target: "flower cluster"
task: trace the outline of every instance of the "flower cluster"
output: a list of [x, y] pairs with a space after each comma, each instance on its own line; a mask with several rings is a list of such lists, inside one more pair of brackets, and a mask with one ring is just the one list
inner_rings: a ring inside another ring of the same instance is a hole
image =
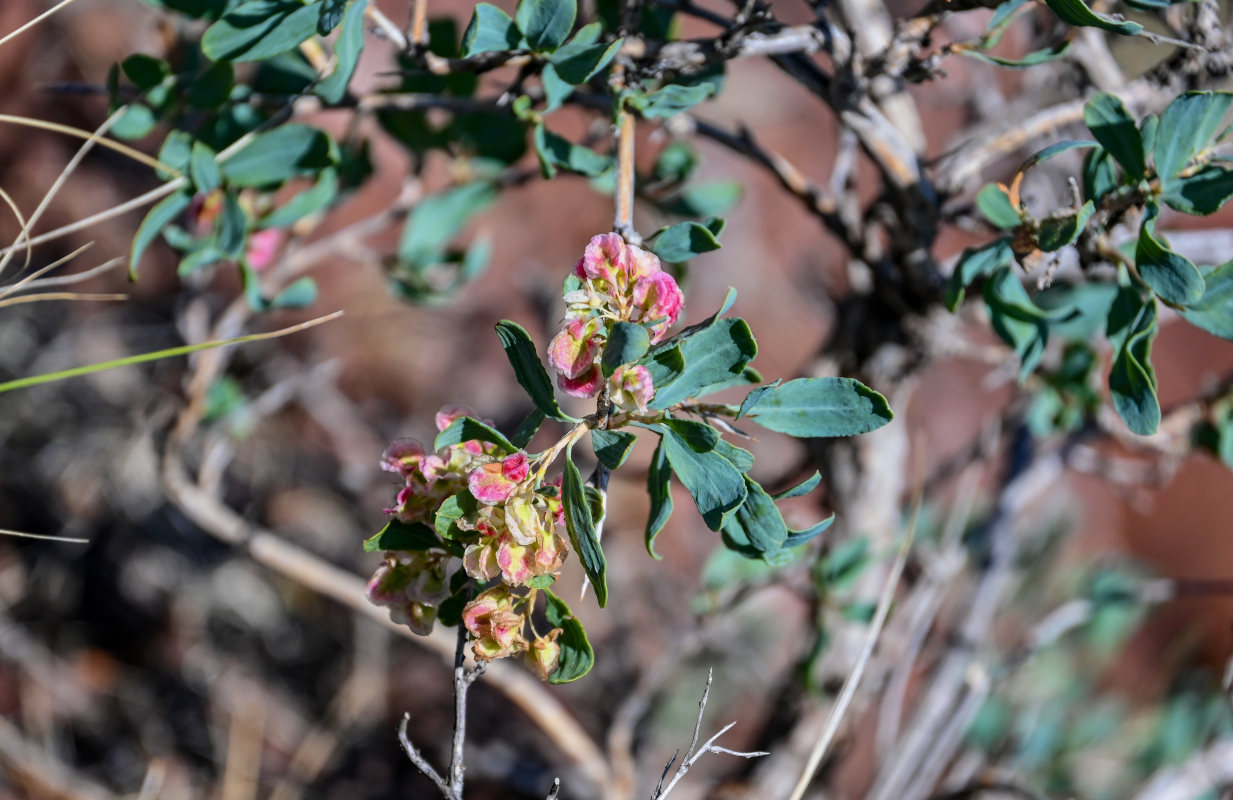
[[[558, 384], [563, 391], [577, 397], [594, 397], [600, 393], [605, 381], [599, 363], [613, 323], [620, 321], [639, 323], [647, 327], [652, 344], [663, 340], [682, 312], [684, 301], [683, 295], [674, 278], [662, 269], [658, 257], [650, 252], [628, 244], [615, 232], [593, 237], [566, 285], [564, 297], [567, 307], [565, 325], [549, 344], [548, 361], [558, 374]], [[650, 372], [645, 367], [624, 365], [613, 372], [608, 385], [613, 402], [622, 408], [644, 410], [654, 393]]]
[[[389, 609], [392, 620], [424, 635], [430, 632], [444, 602], [467, 577], [480, 584], [497, 583], [464, 605], [460, 621], [474, 637], [473, 652], [478, 659], [487, 660], [524, 652], [530, 665], [546, 678], [559, 661], [558, 628], [540, 636], [529, 625], [536, 592], [532, 582], [538, 578], [550, 584], [562, 567], [569, 548], [558, 530], [565, 520], [558, 483], [544, 482], [524, 452], [507, 453], [496, 444], [474, 440], [459, 443], [429, 455], [418, 442], [404, 440], [393, 443], [382, 456], [381, 468], [401, 475], [404, 481], [393, 506], [384, 510], [400, 523], [432, 532], [436, 545], [421, 550], [388, 552], [368, 585], [369, 601]], [[458, 511], [446, 539], [436, 539], [437, 515], [451, 498]], [[445, 408], [436, 415], [436, 426], [442, 432], [467, 411], [462, 408]], [[530, 585], [530, 591], [522, 594], [514, 592]], [[524, 628], [533, 630], [530, 638], [524, 635]]]

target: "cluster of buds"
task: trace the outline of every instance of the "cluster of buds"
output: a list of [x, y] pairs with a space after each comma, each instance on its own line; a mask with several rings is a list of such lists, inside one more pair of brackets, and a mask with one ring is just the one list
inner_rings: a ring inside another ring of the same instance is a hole
[[[626, 243], [616, 232], [593, 237], [566, 284], [564, 297], [567, 307], [564, 327], [549, 344], [548, 361], [558, 374], [558, 386], [568, 394], [578, 397], [595, 397], [604, 388], [604, 378], [599, 363], [613, 323], [621, 321], [646, 325], [652, 344], [662, 341], [679, 318], [684, 304], [683, 295], [674, 278], [662, 269], [658, 258], [653, 253]], [[645, 367], [625, 365], [613, 371], [608, 380], [609, 395], [619, 408], [643, 411], [654, 393], [651, 374]]]
[[[560, 571], [569, 547], [556, 530], [565, 522], [558, 483], [544, 483], [542, 473], [533, 473], [525, 452], [506, 453], [495, 444], [473, 440], [449, 446], [438, 453], [427, 453], [418, 442], [403, 440], [390, 445], [382, 457], [381, 467], [405, 479], [393, 506], [384, 510], [400, 522], [434, 527], [436, 515], [446, 501], [458, 495], [464, 514], [455, 520], [462, 563], [444, 547], [408, 552], [389, 552], [367, 586], [369, 601], [389, 609], [392, 620], [426, 636], [432, 630], [441, 602], [451, 596], [451, 576], [461, 571], [479, 583], [497, 582], [497, 586], [481, 593], [463, 607], [462, 622], [474, 638], [473, 653], [483, 661], [523, 652], [533, 668], [546, 678], [559, 661], [558, 629], [526, 638], [536, 590], [521, 595], [514, 592], [547, 575], [549, 583]], [[436, 427], [442, 432], [467, 411], [462, 408], [445, 408], [436, 415]]]

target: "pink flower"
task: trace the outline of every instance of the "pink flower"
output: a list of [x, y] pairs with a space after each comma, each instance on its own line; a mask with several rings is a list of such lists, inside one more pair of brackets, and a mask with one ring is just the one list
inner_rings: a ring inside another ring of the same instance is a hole
[[563, 374], [557, 376], [557, 384], [561, 389], [572, 396], [583, 398], [593, 397], [599, 394], [603, 379], [602, 374], [598, 366], [592, 366], [590, 370], [575, 378], [570, 378]]
[[575, 269], [575, 273], [580, 277], [615, 283], [618, 275], [627, 275], [629, 271], [629, 262], [625, 242], [619, 234], [609, 233], [595, 236], [591, 239]]
[[435, 422], [438, 432], [443, 431], [458, 418], [469, 416], [473, 416], [472, 410], [464, 406], [444, 406], [435, 415]]
[[425, 455], [423, 447], [416, 440], [404, 439], [393, 442], [383, 453], [380, 466], [385, 471], [397, 473], [408, 474], [414, 470], [416, 466]]
[[645, 366], [629, 366], [617, 370], [610, 378], [610, 391], [612, 400], [617, 406], [627, 409], [633, 407], [644, 413], [655, 392], [650, 371]]
[[286, 232], [280, 229], [266, 229], [250, 234], [245, 259], [250, 267], [259, 272], [273, 264], [286, 237]]
[[528, 461], [525, 454], [520, 452], [509, 456], [502, 460], [501, 465], [502, 475], [508, 480], [516, 482], [524, 481], [529, 473]]
[[527, 644], [522, 634], [526, 616], [514, 610], [514, 597], [505, 587], [498, 587], [482, 593], [463, 609], [462, 618], [464, 626], [475, 638], [473, 653], [478, 660], [491, 660], [504, 657], [525, 649]]
[[584, 373], [593, 366], [602, 346], [602, 341], [597, 335], [602, 325], [602, 320], [596, 318], [571, 320], [550, 342], [548, 354], [549, 364], [562, 375], [569, 378], [575, 378]]
[[650, 326], [652, 343], [661, 341], [669, 330], [677, 321], [683, 309], [684, 297], [674, 278], [670, 274], [662, 271], [640, 277], [634, 287], [633, 296], [633, 303], [642, 309], [642, 320], [655, 323]]
[[468, 475], [468, 486], [473, 496], [481, 502], [490, 505], [495, 505], [503, 502], [513, 495], [518, 486], [517, 482], [509, 479], [505, 476], [503, 462], [490, 462], [472, 470]]

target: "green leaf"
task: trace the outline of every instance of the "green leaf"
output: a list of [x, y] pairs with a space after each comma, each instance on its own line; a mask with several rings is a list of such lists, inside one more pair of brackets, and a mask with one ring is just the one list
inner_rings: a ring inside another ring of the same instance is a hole
[[723, 383], [741, 374], [745, 367], [757, 354], [757, 344], [745, 321], [738, 318], [717, 320], [713, 325], [691, 334], [678, 343], [685, 365], [679, 376], [665, 385], [657, 385], [655, 396], [650, 404], [652, 408], [663, 409], [692, 397], [705, 395], [712, 386]]
[[779, 500], [798, 497], [806, 495], [821, 483], [821, 474], [816, 470], [810, 477], [796, 486], [773, 495], [774, 499]]
[[1081, 0], [1046, 0], [1047, 4], [1062, 21], [1070, 25], [1080, 27], [1094, 27], [1124, 35], [1137, 35], [1143, 30], [1143, 26], [1135, 22], [1119, 20], [1109, 16], [1095, 12]]
[[646, 367], [651, 375], [653, 386], [657, 388], [667, 385], [678, 377], [684, 372], [685, 366], [684, 357], [679, 346], [674, 346], [664, 349], [658, 349], [642, 359], [640, 365]]
[[1185, 306], [1198, 302], [1205, 292], [1203, 277], [1193, 262], [1164, 246], [1155, 236], [1155, 222], [1160, 209], [1149, 202], [1140, 231], [1135, 252], [1136, 267], [1143, 280], [1163, 299], [1176, 305]]
[[783, 546], [785, 550], [793, 548], [805, 544], [829, 528], [835, 520], [835, 515], [832, 514], [818, 523], [804, 530], [789, 530], [789, 534]]
[[549, 683], [560, 684], [572, 682], [586, 675], [594, 665], [594, 652], [582, 625], [573, 615], [566, 603], [546, 588], [542, 588], [546, 598], [545, 617], [548, 624], [554, 628], [560, 628], [563, 632], [557, 639], [557, 643], [562, 648], [557, 667], [549, 678]]
[[189, 86], [185, 98], [189, 106], [199, 109], [213, 109], [222, 105], [229, 97], [234, 85], [234, 69], [231, 63], [223, 61], [209, 65]]
[[662, 437], [653, 454], [648, 473], [648, 493], [650, 497], [650, 511], [645, 533], [645, 542], [648, 553], [657, 560], [663, 558], [654, 550], [654, 541], [667, 522], [673, 510], [673, 503], [670, 488], [671, 469], [668, 462]]
[[1072, 150], [1090, 148], [1100, 146], [1097, 142], [1090, 140], [1065, 140], [1048, 146], [1027, 159], [1019, 168], [1019, 172], [1025, 172], [1042, 162]]
[[693, 420], [665, 419], [661, 425], [671, 430], [683, 441], [697, 452], [702, 453], [713, 451], [721, 440], [719, 432], [709, 424]]
[[613, 59], [621, 47], [623, 40], [619, 39], [610, 43], [594, 43], [602, 27], [599, 23], [592, 23], [578, 32], [573, 39], [550, 56], [548, 60], [560, 78], [572, 85], [583, 84], [604, 69]]
[[1183, 311], [1182, 316], [1190, 323], [1216, 336], [1233, 341], [1233, 260], [1210, 271], [1204, 276], [1205, 290], [1201, 299]]
[[1194, 157], [1207, 148], [1233, 101], [1233, 94], [1226, 92], [1210, 92], [1188, 92], [1174, 99], [1161, 116], [1153, 148], [1153, 155], [1156, 172], [1165, 191], [1169, 191], [1174, 178], [1186, 168]]
[[1071, 211], [1041, 219], [1036, 234], [1036, 244], [1043, 252], [1054, 252], [1075, 242], [1095, 209], [1093, 201], [1089, 200], [1077, 212]]
[[364, 552], [391, 551], [420, 551], [442, 547], [442, 543], [432, 528], [420, 523], [406, 523], [392, 518], [382, 530], [364, 542], [363, 546]]
[[544, 574], [532, 578], [527, 581], [525, 585], [531, 588], [538, 589], [547, 589], [556, 583], [556, 576], [551, 574]]
[[562, 45], [573, 28], [577, 12], [576, 0], [520, 0], [516, 9], [515, 19], [517, 26], [524, 35], [531, 48], [537, 52], [554, 51]]
[[416, 267], [425, 267], [442, 260], [445, 246], [469, 221], [472, 217], [487, 208], [496, 198], [497, 188], [489, 181], [473, 181], [441, 192], [423, 199], [414, 206], [405, 223], [398, 247], [398, 257]]
[[955, 311], [964, 300], [966, 287], [979, 277], [986, 276], [1012, 263], [1014, 256], [1010, 237], [1003, 237], [981, 247], [965, 249], [956, 264], [946, 290], [946, 305], [951, 312]]
[[550, 418], [565, 421], [571, 421], [574, 419], [563, 412], [557, 403], [549, 376], [538, 355], [533, 341], [525, 329], [517, 323], [507, 320], [502, 320], [496, 324], [497, 335], [518, 381], [541, 413]]
[[199, 141], [193, 142], [189, 166], [190, 178], [197, 192], [203, 194], [211, 192], [221, 184], [221, 173], [215, 152], [207, 145]]
[[522, 36], [514, 22], [502, 9], [488, 3], [480, 3], [475, 6], [472, 18], [465, 31], [462, 40], [462, 57], [468, 57], [488, 52], [498, 52], [518, 49], [522, 41]]
[[327, 36], [342, 22], [347, 4], [347, 0], [322, 0], [320, 7], [320, 15], [318, 19], [317, 32], [320, 36]]
[[653, 252], [665, 261], [676, 263], [683, 262], [696, 255], [719, 249], [721, 246], [714, 233], [702, 224], [690, 221], [680, 223], [661, 229], [654, 234]]
[[244, 147], [220, 165], [227, 185], [240, 188], [257, 188], [280, 184], [290, 178], [305, 175], [316, 176], [319, 171], [333, 165], [334, 157], [332, 142], [324, 132], [302, 124], [292, 123], [258, 134]]
[[434, 517], [434, 527], [437, 534], [444, 540], [455, 540], [461, 532], [456, 526], [457, 521], [463, 517], [476, 512], [478, 508], [478, 502], [469, 491], [465, 489], [447, 498], [439, 507]]
[[1084, 120], [1093, 136], [1112, 156], [1122, 167], [1129, 179], [1136, 182], [1146, 175], [1146, 167], [1142, 137], [1135, 121], [1129, 114], [1120, 98], [1108, 93], [1101, 93], [1092, 97], [1084, 106]]
[[1140, 133], [1144, 147], [1144, 156], [1145, 160], [1149, 158], [1155, 150], [1155, 146], [1160, 120], [1158, 116], [1154, 114], [1147, 114], [1140, 123]]
[[592, 429], [591, 433], [593, 449], [598, 460], [610, 470], [616, 470], [624, 464], [636, 441], [636, 435], [625, 431], [615, 431]]
[[108, 132], [119, 138], [131, 140], [144, 138], [156, 127], [158, 120], [154, 112], [146, 106], [139, 103], [134, 103], [127, 106], [111, 126]]
[[700, 160], [696, 151], [687, 141], [679, 140], [674, 140], [662, 148], [658, 154], [652, 172], [655, 181], [676, 184], [682, 183], [688, 179], [700, 164]]
[[310, 277], [302, 277], [289, 285], [281, 291], [271, 300], [269, 305], [271, 309], [297, 309], [309, 307], [316, 302], [318, 295], [318, 288], [314, 279]]
[[654, 426], [661, 434], [661, 444], [672, 470], [691, 495], [704, 521], [711, 530], [720, 530], [727, 516], [745, 501], [746, 491], [744, 476], [724, 457], [715, 452], [699, 452], [670, 428], [663, 426]]
[[162, 229], [176, 219], [191, 203], [191, 195], [183, 192], [178, 192], [165, 198], [153, 207], [143, 220], [134, 236], [130, 259], [130, 280], [136, 280], [138, 265], [145, 251]]
[[591, 178], [604, 173], [611, 169], [614, 163], [611, 157], [599, 154], [589, 148], [575, 144], [549, 130], [541, 123], [534, 128], [534, 142], [544, 178], [551, 178], [555, 173], [556, 168], [566, 169]]
[[1206, 165], [1193, 174], [1172, 180], [1160, 199], [1174, 209], [1192, 215], [1209, 215], [1220, 209], [1233, 195], [1233, 171], [1212, 165]]
[[782, 549], [788, 537], [788, 529], [779, 510], [772, 499], [758, 483], [745, 476], [747, 495], [745, 501], [724, 523], [722, 532], [725, 543], [731, 549], [747, 557], [773, 556]]
[[364, 12], [369, 0], [351, 0], [341, 23], [341, 29], [336, 39], [334, 48], [335, 66], [334, 71], [317, 84], [314, 93], [327, 103], [338, 103], [343, 99], [356, 68], [364, 43]]
[[553, 64], [546, 64], [541, 73], [541, 82], [543, 86], [545, 97], [545, 104], [542, 114], [546, 115], [560, 108], [573, 93], [574, 87], [559, 76]]
[[1084, 197], [1092, 201], [1098, 201], [1106, 195], [1118, 188], [1121, 182], [1119, 177], [1117, 163], [1108, 151], [1100, 147], [1091, 151], [1084, 160], [1082, 176]]
[[754, 461], [753, 455], [750, 451], [736, 446], [721, 438], [715, 443], [714, 452], [721, 455], [742, 473], [746, 473], [752, 468]]
[[648, 94], [642, 95], [634, 93], [629, 96], [629, 102], [645, 118], [650, 119], [670, 117], [688, 110], [711, 97], [715, 92], [714, 86], [710, 84], [687, 85], [671, 84]]
[[988, 221], [995, 226], [1004, 230], [1012, 230], [1019, 227], [1023, 224], [1019, 211], [1015, 208], [1005, 190], [999, 185], [991, 183], [985, 185], [978, 193], [976, 197], [976, 204], [978, 208]]
[[469, 417], [463, 416], [456, 419], [444, 430], [437, 435], [434, 444], [434, 450], [440, 450], [446, 447], [469, 441], [479, 441], [493, 443], [510, 455], [520, 451], [500, 433], [484, 423]]
[[885, 397], [854, 379], [834, 377], [796, 379], [780, 385], [769, 385], [750, 393], [742, 404], [737, 418], [749, 416], [765, 428], [801, 438], [849, 436], [865, 433], [881, 427], [894, 418]]
[[1012, 69], [1024, 69], [1053, 61], [1063, 57], [1069, 52], [1071, 42], [1067, 39], [1063, 39], [1046, 48], [1034, 51], [1018, 58], [1009, 58], [995, 55], [979, 49], [964, 48], [957, 51], [963, 55], [977, 59], [994, 65]]
[[281, 228], [289, 227], [301, 219], [324, 209], [337, 197], [339, 184], [337, 170], [331, 167], [322, 170], [314, 184], [310, 187], [298, 193], [280, 207], [256, 222], [256, 227], [260, 229]]
[[128, 57], [121, 64], [121, 69], [138, 90], [145, 92], [159, 85], [171, 74], [169, 65], [162, 60], [146, 54], [139, 53]]
[[1152, 341], [1158, 332], [1156, 305], [1152, 298], [1144, 302], [1133, 289], [1124, 289], [1115, 303], [1109, 318], [1109, 340], [1118, 342], [1114, 361], [1109, 377], [1109, 384], [1115, 409], [1133, 433], [1147, 435], [1155, 433], [1159, 425], [1161, 413], [1157, 392], [1157, 381], [1150, 359]]
[[215, 61], [226, 60], [235, 62], [263, 60], [293, 49], [316, 33], [321, 10], [314, 4], [306, 5], [296, 0], [251, 0], [240, 5], [209, 27], [202, 36], [201, 47], [206, 56]]
[[602, 371], [605, 377], [610, 377], [618, 367], [638, 361], [648, 350], [650, 343], [649, 333], [644, 326], [626, 321], [617, 321], [612, 326], [601, 359]]
[[525, 449], [538, 431], [546, 417], [543, 412], [537, 408], [532, 410], [509, 438], [511, 442], [520, 448]]
[[238, 198], [234, 193], [228, 192], [224, 196], [213, 242], [216, 249], [227, 259], [234, 260], [243, 255], [247, 241], [248, 223], [247, 213], [241, 205]]
[[[174, 130], [169, 132], [158, 154], [158, 160], [164, 164], [183, 173], [188, 171], [194, 139], [184, 131]], [[161, 169], [158, 175], [164, 179], [169, 179], [172, 175]]]
[[731, 210], [741, 199], [744, 193], [744, 186], [738, 181], [715, 181], [706, 183], [696, 184], [686, 188], [674, 199], [664, 204], [665, 211], [682, 216], [697, 217], [721, 216]]
[[607, 602], [606, 561], [598, 537], [591, 511], [584, 492], [582, 477], [569, 452], [567, 452], [563, 471], [562, 498], [566, 526], [573, 548], [578, 554], [588, 579], [595, 590], [597, 602], [602, 609]]
[[1007, 267], [1003, 267], [985, 283], [982, 293], [989, 310], [991, 325], [996, 333], [1015, 350], [1021, 361], [1019, 377], [1021, 381], [1037, 367], [1043, 355], [1048, 336], [1048, 322], [1051, 318], [1051, 312], [1046, 312], [1035, 305], [1014, 273]]

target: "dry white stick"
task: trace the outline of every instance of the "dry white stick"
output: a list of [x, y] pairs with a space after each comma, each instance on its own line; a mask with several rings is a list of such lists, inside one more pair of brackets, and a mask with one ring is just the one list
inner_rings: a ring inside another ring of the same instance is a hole
[[663, 782], [680, 752], [669, 760], [652, 795], [650, 800], [659, 800], [669, 794], [697, 761], [707, 753], [721, 753], [746, 758], [762, 757], [769, 754], [761, 751], [749, 752], [740, 752], [721, 747], [715, 744], [719, 737], [736, 725], [735, 720], [719, 730], [698, 749], [698, 742], [704, 713], [713, 679], [713, 670], [709, 670], [703, 694], [699, 704], [699, 711], [690, 746], [671, 781], [665, 787]]

